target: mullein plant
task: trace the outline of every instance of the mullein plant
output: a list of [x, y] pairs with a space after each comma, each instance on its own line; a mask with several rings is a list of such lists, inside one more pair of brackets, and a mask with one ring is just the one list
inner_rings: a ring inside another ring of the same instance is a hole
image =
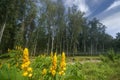
[[[42, 77], [44, 77], [44, 79], [47, 79], [45, 78], [47, 76], [50, 74], [52, 78], [55, 80], [57, 80], [55, 79], [58, 74], [60, 78], [60, 76], [62, 77], [63, 75], [65, 75], [65, 71], [66, 71], [66, 62], [65, 59], [66, 59], [65, 53], [63, 51], [61, 56], [61, 59], [60, 59], [60, 64], [58, 60], [59, 60], [59, 58], [57, 58], [57, 53], [55, 53], [53, 54], [53, 52], [52, 51], [50, 57], [51, 58], [51, 66], [50, 66], [50, 70], [48, 71], [47, 68], [45, 68], [45, 67], [43, 68], [41, 73], [42, 73]], [[47, 78], [48, 78], [48, 77]]]
[[[66, 53], [62, 52], [60, 64], [60, 65], [59, 69], [60, 67], [58, 74], [61, 75], [65, 75], [66, 65], [65, 57], [66, 59], [65, 54]], [[57, 59], [56, 52], [52, 57], [52, 68], [51, 66], [50, 70], [51, 73], [54, 77], [55, 75], [56, 74], [58, 69], [57, 68]]]
[[23, 52], [23, 62], [21, 66], [21, 68], [23, 71], [23, 76], [32, 77], [32, 67], [31, 69], [30, 64], [29, 55], [28, 48], [25, 48]]
[[61, 75], [65, 75], [66, 65], [65, 57], [66, 59], [65, 54], [66, 53], [62, 52], [62, 56], [60, 64], [60, 69], [59, 74]]
[[57, 58], [56, 53], [55, 53], [52, 58], [52, 65], [50, 69], [51, 74], [54, 76], [55, 76], [57, 67]]

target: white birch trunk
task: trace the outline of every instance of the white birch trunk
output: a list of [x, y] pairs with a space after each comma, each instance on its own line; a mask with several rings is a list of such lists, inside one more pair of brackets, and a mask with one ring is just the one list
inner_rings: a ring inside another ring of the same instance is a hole
[[1, 43], [1, 42], [3, 34], [4, 31], [6, 26], [6, 22], [5, 22], [1, 30], [0, 35], [0, 45]]

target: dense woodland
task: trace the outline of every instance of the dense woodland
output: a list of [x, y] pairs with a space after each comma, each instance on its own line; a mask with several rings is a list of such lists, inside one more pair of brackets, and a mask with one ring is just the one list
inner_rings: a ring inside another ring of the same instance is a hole
[[116, 38], [114, 38], [110, 35], [106, 33], [106, 30], [107, 26], [106, 26], [100, 22], [97, 18], [94, 18], [90, 20], [86, 18], [82, 12], [77, 10], [77, 6], [73, 5], [72, 7], [66, 8], [63, 3], [62, 0], [0, 0], [0, 53], [2, 54], [7, 52], [8, 48], [13, 50], [16, 46], [27, 47], [29, 48], [31, 55], [37, 55], [41, 53], [44, 53], [49, 54], [51, 51], [60, 53], [64, 51], [69, 55], [77, 55], [81, 54], [88, 55], [93, 55], [103, 53], [110, 49], [114, 49], [117, 52], [119, 52], [120, 44], [120, 33], [116, 33]]

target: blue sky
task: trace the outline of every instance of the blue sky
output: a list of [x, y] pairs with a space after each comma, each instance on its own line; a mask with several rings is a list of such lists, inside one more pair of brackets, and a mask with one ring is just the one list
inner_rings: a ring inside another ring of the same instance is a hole
[[80, 11], [85, 12], [85, 16], [89, 18], [90, 19], [95, 18], [93, 17], [97, 17], [100, 21], [101, 22], [105, 25], [107, 26], [106, 32], [114, 37], [115, 37], [117, 32], [120, 32], [120, 0], [65, 0], [64, 3], [64, 5], [69, 7], [73, 5], [74, 4], [76, 4], [78, 6], [78, 10], [82, 10]]

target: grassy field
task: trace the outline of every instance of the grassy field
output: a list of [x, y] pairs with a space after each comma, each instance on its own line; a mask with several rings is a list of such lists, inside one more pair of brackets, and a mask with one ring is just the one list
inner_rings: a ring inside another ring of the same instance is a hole
[[101, 56], [103, 57], [99, 56], [76, 56], [74, 57], [68, 57], [67, 60], [68, 64], [70, 64], [75, 65], [80, 64], [80, 66], [82, 74], [85, 74], [83, 75], [87, 78], [84, 80], [120, 80], [120, 75], [119, 77], [120, 73], [120, 60], [116, 59], [115, 61], [111, 61], [108, 57]]
[[101, 61], [99, 56], [75, 56], [73, 57], [67, 57], [67, 62], [72, 62], [76, 61], [83, 62], [97, 62]]
[[[34, 57], [28, 57], [28, 56], [24, 58], [21, 54], [22, 53], [18, 54], [18, 52], [14, 53], [13, 55], [12, 52], [9, 58], [4, 58], [0, 59], [0, 79], [3, 80], [120, 80], [120, 59], [119, 55], [115, 55], [111, 54], [107, 56], [82, 56], [66, 57], [62, 57], [62, 55], [52, 56], [53, 57], [49, 56], [42, 55]], [[33, 75], [31, 76], [23, 76], [22, 73], [25, 72], [26, 69], [21, 69], [21, 65], [26, 65], [27, 62], [30, 62], [30, 64], [25, 68], [32, 68], [32, 72], [30, 73], [29, 74]], [[56, 65], [56, 67], [54, 70], [53, 68], [51, 73], [51, 68], [51, 67]], [[27, 61], [23, 62], [23, 58], [24, 59], [27, 58]], [[64, 63], [64, 69], [60, 67], [63, 65]], [[66, 62], [62, 62], [62, 65], [61, 64], [61, 60]], [[62, 71], [61, 76], [60, 73], [61, 69]], [[53, 72], [53, 70], [54, 72], [55, 70], [54, 75], [53, 77]], [[53, 60], [54, 59], [56, 60]]]

